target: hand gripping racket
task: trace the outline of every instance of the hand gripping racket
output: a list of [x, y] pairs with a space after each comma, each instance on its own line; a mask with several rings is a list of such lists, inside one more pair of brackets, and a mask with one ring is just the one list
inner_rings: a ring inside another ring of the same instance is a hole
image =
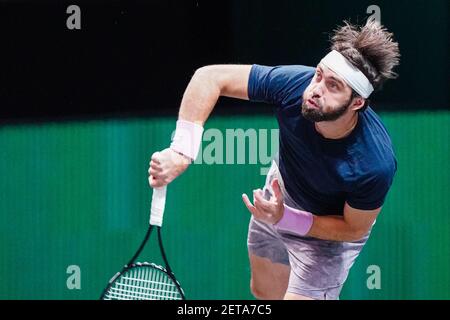
[[[166, 196], [167, 187], [153, 189], [149, 227], [144, 239], [137, 251], [128, 263], [121, 271], [114, 275], [103, 292], [100, 298], [102, 300], [185, 300], [184, 292], [172, 271], [167, 260], [162, 243], [161, 232]], [[148, 240], [155, 225], [157, 229], [159, 246], [161, 254], [165, 264], [165, 268], [156, 264], [147, 262], [135, 262]]]

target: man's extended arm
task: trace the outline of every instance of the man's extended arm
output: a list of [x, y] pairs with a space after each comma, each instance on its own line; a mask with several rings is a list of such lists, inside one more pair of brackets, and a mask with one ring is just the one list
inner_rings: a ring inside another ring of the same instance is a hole
[[161, 187], [168, 184], [185, 171], [191, 162], [196, 158], [201, 140], [203, 130], [203, 126], [216, 104], [219, 97], [224, 96], [248, 100], [248, 81], [251, 68], [251, 65], [212, 65], [199, 68], [194, 74], [184, 93], [181, 104], [174, 139], [170, 147], [163, 150], [152, 155], [148, 172], [149, 174], [149, 183], [151, 187]]
[[193, 76], [184, 93], [179, 112], [179, 119], [193, 122], [203, 126], [213, 109], [219, 97], [224, 96], [248, 100], [248, 82], [251, 65], [212, 65], [198, 69]]

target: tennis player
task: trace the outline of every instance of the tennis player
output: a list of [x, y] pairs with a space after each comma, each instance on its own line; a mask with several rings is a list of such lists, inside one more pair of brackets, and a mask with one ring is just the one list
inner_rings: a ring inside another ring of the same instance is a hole
[[170, 147], [151, 156], [149, 184], [153, 187], [165, 186], [182, 173], [197, 156], [200, 146], [204, 124], [220, 96], [225, 96], [274, 104], [279, 127], [279, 152], [272, 163], [264, 187], [253, 191], [252, 202], [245, 193], [242, 198], [251, 215], [248, 234], [248, 246], [251, 269], [251, 290], [256, 299], [338, 299], [351, 267], [367, 241], [393, 181], [397, 164], [390, 137], [379, 117], [369, 105], [369, 97], [388, 79], [397, 78], [393, 68], [399, 64], [399, 47], [387, 29], [374, 20], [368, 20], [364, 27], [347, 23], [335, 30], [331, 38], [331, 49], [315, 67], [299, 65], [278, 66], [248, 65], [210, 65], [197, 70], [186, 89], [182, 100], [174, 137]]

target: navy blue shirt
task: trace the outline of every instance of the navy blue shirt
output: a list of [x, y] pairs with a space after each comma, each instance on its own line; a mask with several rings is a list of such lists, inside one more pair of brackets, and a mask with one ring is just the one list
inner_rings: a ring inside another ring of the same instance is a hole
[[276, 105], [276, 114], [279, 126], [279, 168], [287, 192], [303, 209], [318, 215], [342, 215], [345, 202], [355, 209], [372, 210], [381, 207], [392, 183], [397, 167], [397, 163], [390, 138], [386, 129], [374, 111], [369, 106], [365, 111], [360, 112], [357, 124], [350, 134], [340, 139], [327, 139], [317, 132], [314, 123], [304, 118], [301, 113], [302, 97], [304, 91], [310, 83], [316, 68], [298, 65], [269, 67], [270, 66], [252, 65], [248, 85], [248, 93], [250, 100], [264, 102]]

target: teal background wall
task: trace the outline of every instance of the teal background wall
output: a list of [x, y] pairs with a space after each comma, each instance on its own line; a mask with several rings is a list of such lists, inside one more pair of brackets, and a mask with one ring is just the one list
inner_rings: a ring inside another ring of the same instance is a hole
[[[152, 153], [168, 146], [175, 122], [173, 118], [115, 119], [55, 123], [7, 125], [0, 128], [0, 299], [97, 299], [108, 280], [133, 254], [146, 231], [151, 194], [147, 181], [148, 162]], [[450, 299], [449, 253], [450, 235], [449, 164], [450, 112], [441, 111], [430, 113], [380, 113], [391, 135], [396, 149], [399, 167], [393, 186], [370, 239], [354, 266], [342, 292], [341, 299]], [[260, 174], [261, 164], [223, 164], [219, 165], [195, 164], [169, 186], [163, 235], [169, 259], [189, 299], [252, 299], [249, 289], [249, 270], [246, 246], [246, 236], [249, 214], [241, 200], [241, 194], [263, 185], [264, 179]], [[213, 117], [205, 128], [217, 128], [225, 132], [225, 128], [277, 128], [275, 118], [269, 115]], [[78, 265], [81, 271], [81, 290], [69, 290], [65, 282], [69, 276], [65, 271], [69, 265]], [[366, 285], [369, 265], [378, 265], [381, 271], [381, 290], [369, 290]], [[150, 245], [140, 257], [162, 261]]]

